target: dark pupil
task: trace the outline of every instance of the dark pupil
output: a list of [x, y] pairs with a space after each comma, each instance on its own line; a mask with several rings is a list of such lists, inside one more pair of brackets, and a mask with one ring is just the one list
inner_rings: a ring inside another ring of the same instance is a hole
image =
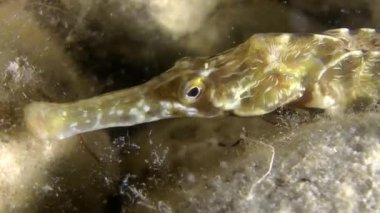
[[194, 98], [198, 96], [200, 92], [200, 89], [198, 87], [195, 87], [191, 88], [191, 89], [187, 91], [186, 95], [189, 97], [190, 97]]

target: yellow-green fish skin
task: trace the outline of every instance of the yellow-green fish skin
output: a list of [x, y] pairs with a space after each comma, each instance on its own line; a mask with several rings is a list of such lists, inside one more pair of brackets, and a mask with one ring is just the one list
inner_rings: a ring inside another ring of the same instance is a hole
[[250, 116], [266, 114], [280, 107], [289, 105], [293, 106], [326, 109], [331, 115], [340, 114], [359, 101], [365, 100], [371, 102], [378, 102], [380, 87], [380, 36], [375, 30], [366, 28], [353, 31], [343, 28], [331, 30], [320, 34], [304, 34], [276, 33], [256, 34], [240, 45], [215, 56], [211, 57], [180, 59], [171, 69], [143, 84], [138, 86], [71, 103], [32, 103], [25, 108], [25, 120], [28, 127], [34, 134], [41, 138], [63, 139], [80, 133], [118, 126], [129, 126], [162, 119], [178, 117], [211, 117], [232, 114], [240, 116]]

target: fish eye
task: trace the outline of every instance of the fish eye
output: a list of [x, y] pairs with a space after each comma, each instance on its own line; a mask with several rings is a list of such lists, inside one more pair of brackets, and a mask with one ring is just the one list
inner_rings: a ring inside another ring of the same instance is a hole
[[205, 86], [203, 83], [202, 79], [197, 78], [186, 83], [185, 87], [183, 87], [182, 92], [182, 99], [187, 103], [193, 103], [197, 101], [202, 95]]
[[186, 92], [186, 96], [189, 98], [194, 98], [194, 99], [198, 97], [199, 96], [201, 92], [201, 88], [200, 88], [196, 86], [189, 88]]

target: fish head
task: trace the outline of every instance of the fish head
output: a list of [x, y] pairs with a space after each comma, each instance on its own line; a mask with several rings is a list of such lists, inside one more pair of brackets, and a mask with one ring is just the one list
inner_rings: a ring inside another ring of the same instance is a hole
[[209, 71], [207, 65], [207, 60], [204, 58], [184, 58], [176, 62], [176, 63], [172, 68], [149, 81], [142, 87], [146, 87], [145, 91], [146, 95], [144, 95], [146, 104], [153, 108], [156, 105], [163, 117], [212, 117], [224, 114], [224, 110], [214, 105], [212, 100], [215, 89], [215, 84], [208, 78], [207, 74]]

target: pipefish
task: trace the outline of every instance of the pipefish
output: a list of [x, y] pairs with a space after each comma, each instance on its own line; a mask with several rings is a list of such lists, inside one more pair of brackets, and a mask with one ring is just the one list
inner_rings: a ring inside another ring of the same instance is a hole
[[344, 28], [325, 31], [319, 34], [305, 33], [269, 33], [255, 34], [242, 44], [212, 57], [183, 58], [177, 61], [173, 67], [160, 75], [138, 86], [71, 103], [57, 103], [35, 102], [28, 105], [24, 108], [25, 121], [30, 131], [40, 138], [63, 139], [77, 134], [111, 127], [128, 126], [169, 118], [182, 117], [212, 117], [233, 114], [239, 116], [250, 116], [263, 115], [283, 106], [323, 109], [332, 116], [343, 113], [358, 102], [372, 103], [378, 101], [380, 89], [380, 36], [374, 29], [364, 28], [352, 31]]

